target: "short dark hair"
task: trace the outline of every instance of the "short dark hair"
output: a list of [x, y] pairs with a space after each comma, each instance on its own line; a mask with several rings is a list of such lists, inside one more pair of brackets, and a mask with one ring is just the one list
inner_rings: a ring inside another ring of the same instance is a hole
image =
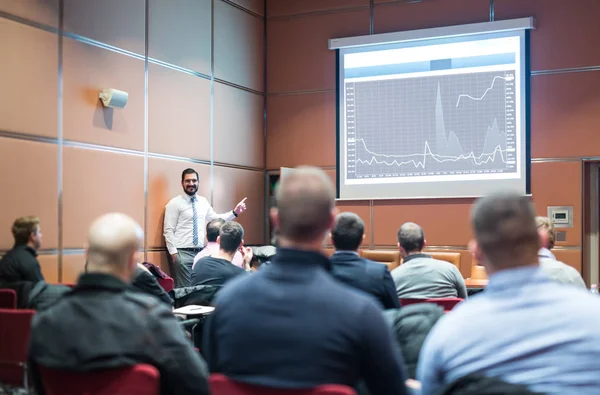
[[221, 227], [226, 221], [220, 218], [217, 218], [207, 223], [206, 228], [206, 233], [207, 241], [210, 242], [216, 242], [218, 235], [219, 237]]
[[220, 238], [220, 249], [226, 252], [231, 253], [235, 253], [240, 246], [242, 242], [244, 234], [243, 228], [240, 224], [236, 222], [231, 221], [225, 223], [221, 226], [219, 234]]
[[32, 233], [37, 232], [40, 222], [39, 218], [35, 216], [24, 216], [16, 219], [13, 223], [11, 230], [14, 238], [15, 244], [19, 245], [23, 244], [27, 244]]
[[336, 250], [354, 251], [358, 249], [363, 239], [364, 231], [364, 222], [357, 214], [350, 212], [346, 212], [339, 214], [336, 218], [335, 223], [331, 233], [332, 235], [332, 241]]
[[522, 257], [528, 255], [536, 255], [539, 248], [539, 239], [535, 217], [535, 210], [528, 197], [511, 192], [505, 192], [495, 194], [479, 199], [474, 205], [471, 212], [471, 221], [478, 246], [487, 257], [491, 265], [497, 264], [501, 265], [515, 261], [514, 257]]
[[199, 180], [199, 176], [198, 172], [191, 168], [187, 168], [182, 172], [181, 179], [182, 183], [184, 181], [185, 175], [190, 174], [195, 174], [198, 180]]
[[415, 223], [407, 222], [400, 227], [397, 234], [397, 238], [400, 245], [406, 253], [410, 253], [423, 250], [425, 241], [425, 237], [423, 229], [419, 225]]

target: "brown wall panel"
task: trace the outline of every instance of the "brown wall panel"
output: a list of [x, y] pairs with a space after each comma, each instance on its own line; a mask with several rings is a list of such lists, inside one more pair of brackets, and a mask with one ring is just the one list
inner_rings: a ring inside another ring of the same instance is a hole
[[146, 234], [148, 248], [161, 247], [165, 245], [163, 234], [163, 230], [164, 210], [166, 205], [173, 197], [184, 193], [181, 184], [181, 172], [187, 168], [194, 168], [199, 174], [199, 186], [198, 193], [210, 200], [210, 167], [207, 165], [181, 161], [150, 157], [148, 165], [149, 176], [148, 193], [148, 214]]
[[56, 35], [0, 18], [0, 51], [2, 58], [0, 65], [0, 75], [5, 76], [2, 80], [2, 93], [0, 97], [0, 130], [7, 131], [53, 137], [57, 137], [57, 111], [58, 41]]
[[70, 147], [64, 147], [63, 190], [63, 248], [84, 248], [88, 230], [93, 220], [104, 214], [112, 212], [120, 212], [130, 216], [143, 226], [144, 204], [144, 158], [141, 156]]
[[369, 0], [302, 0], [298, 1], [282, 0], [268, 0], [267, 5], [267, 16], [269, 17], [298, 14], [321, 11], [327, 11], [359, 7], [369, 7]]
[[66, 284], [75, 284], [81, 274], [83, 274], [85, 266], [85, 255], [81, 254], [68, 254], [62, 256], [62, 276], [61, 283]]
[[375, 33], [384, 33], [463, 24], [483, 22], [489, 21], [490, 0], [433, 0], [420, 2], [400, 2], [377, 5], [374, 10], [374, 27]]
[[220, 1], [215, 1], [214, 25], [214, 77], [262, 92], [264, 88], [264, 21], [228, 4]]
[[580, 0], [574, 1], [552, 0], [495, 0], [495, 19], [507, 19], [523, 17], [536, 17], [536, 28], [531, 34], [531, 70], [541, 70], [600, 65], [600, 52], [590, 48], [597, 48], [600, 43], [600, 25], [597, 20], [600, 13], [600, 3], [596, 0]]
[[581, 72], [573, 73], [533, 76], [531, 80], [531, 147], [532, 157], [558, 157], [600, 155], [600, 147], [592, 142], [597, 140], [600, 127], [600, 72]]
[[0, 177], [3, 187], [0, 215], [0, 249], [11, 249], [14, 243], [11, 231], [11, 227], [14, 220], [19, 217], [29, 215], [37, 215], [40, 219], [40, 225], [43, 235], [43, 248], [54, 249], [58, 247], [58, 154], [56, 145], [5, 138], [0, 138]]
[[2, 0], [0, 3], [0, 11], [33, 21], [51, 26], [56, 28], [58, 25], [59, 14], [58, 9], [59, 0], [30, 0], [26, 1], [22, 0]]
[[254, 171], [216, 166], [214, 168], [214, 194], [213, 207], [219, 213], [224, 213], [234, 208], [237, 203], [247, 196], [247, 211], [238, 217], [237, 221], [244, 227], [245, 233], [244, 239], [246, 244], [263, 244], [264, 240], [264, 221], [265, 217], [264, 208], [265, 197], [264, 172], [260, 171]]
[[375, 245], [396, 245], [397, 241], [396, 237], [399, 227], [406, 222], [415, 222], [423, 228], [427, 244], [434, 246], [438, 245], [466, 246], [472, 236], [469, 220], [470, 209], [473, 202], [473, 199], [451, 199], [447, 200], [433, 199], [432, 200], [374, 201], [374, 239]]
[[145, 50], [145, 0], [131, 0], [123, 1], [111, 0], [107, 1], [87, 0], [64, 0], [64, 30], [98, 41], [143, 55]]
[[37, 259], [40, 264], [41, 269], [44, 280], [48, 283], [54, 284], [59, 283], [58, 274], [58, 255], [38, 255]]
[[[63, 135], [64, 139], [144, 151], [144, 98], [145, 92], [144, 62], [145, 61], [65, 38], [64, 43], [63, 74], [63, 105], [64, 113]], [[103, 88], [112, 88], [128, 92], [129, 96], [125, 108], [105, 108], [97, 95]]]
[[267, 100], [268, 115], [267, 126], [267, 169], [277, 169], [281, 167], [294, 167], [300, 165], [334, 166], [336, 159], [336, 121], [335, 117], [336, 99], [335, 91], [320, 93], [295, 95], [269, 96]]
[[557, 242], [557, 245], [577, 246], [581, 244], [582, 213], [581, 206], [581, 195], [582, 187], [581, 182], [582, 178], [581, 171], [582, 166], [580, 162], [552, 162], [548, 163], [534, 163], [531, 165], [532, 191], [533, 201], [536, 207], [537, 214], [547, 216], [547, 206], [573, 206], [573, 228], [561, 228], [560, 231], [565, 231], [567, 236], [566, 242]]
[[265, 0], [232, 0], [233, 3], [237, 4], [242, 7], [255, 13], [261, 15], [265, 16], [264, 15]]
[[209, 75], [210, 71], [211, 45], [211, 1], [185, 0], [149, 0], [149, 23], [148, 42], [149, 57], [161, 60], [168, 63]]
[[156, 65], [150, 63], [149, 68], [148, 116], [149, 152], [174, 155], [197, 159], [210, 160], [210, 81], [188, 74], [182, 73], [172, 69]]
[[566, 250], [554, 249], [552, 251], [558, 260], [563, 262], [575, 268], [581, 273], [582, 269], [581, 263], [582, 263], [581, 250]]
[[170, 274], [169, 260], [166, 249], [165, 251], [148, 251], [146, 261], [154, 264], [160, 267], [165, 273]]
[[286, 92], [302, 90], [312, 90], [335, 89], [336, 83], [335, 78], [336, 72], [335, 51], [328, 50], [328, 39], [369, 34], [369, 10], [356, 11], [330, 14], [323, 14], [287, 19], [279, 19], [267, 20], [267, 62], [268, 66], [267, 85], [269, 92]]
[[214, 161], [224, 163], [263, 168], [264, 164], [264, 97], [259, 95], [219, 83], [214, 83]]

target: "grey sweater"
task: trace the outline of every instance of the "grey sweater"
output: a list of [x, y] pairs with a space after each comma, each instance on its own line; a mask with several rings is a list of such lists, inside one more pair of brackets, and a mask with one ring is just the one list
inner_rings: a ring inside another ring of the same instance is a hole
[[467, 292], [464, 280], [458, 268], [449, 262], [433, 259], [430, 255], [424, 254], [413, 254], [405, 258], [403, 264], [398, 267], [391, 272], [396, 287], [397, 297], [404, 299], [420, 299], [437, 298], [458, 297], [463, 299], [467, 298]]

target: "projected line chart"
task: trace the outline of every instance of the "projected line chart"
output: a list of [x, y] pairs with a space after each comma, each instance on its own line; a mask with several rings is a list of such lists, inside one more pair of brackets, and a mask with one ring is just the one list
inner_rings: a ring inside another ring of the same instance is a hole
[[347, 179], [403, 177], [503, 173], [517, 173], [514, 70], [448, 75], [350, 82], [345, 83], [346, 105], [346, 129]]

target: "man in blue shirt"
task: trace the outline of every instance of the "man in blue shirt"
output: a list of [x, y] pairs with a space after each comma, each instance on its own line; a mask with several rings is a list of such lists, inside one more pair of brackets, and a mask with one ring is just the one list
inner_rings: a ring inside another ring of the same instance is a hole
[[211, 372], [219, 372], [237, 381], [267, 387], [297, 389], [305, 389], [328, 383], [355, 386], [363, 379], [372, 395], [400, 395], [408, 393], [405, 385], [406, 375], [403, 360], [394, 345], [391, 333], [384, 320], [381, 309], [374, 300], [336, 281], [329, 273], [330, 262], [321, 252], [322, 242], [333, 224], [335, 213], [335, 196], [331, 181], [322, 170], [311, 168], [297, 168], [283, 179], [276, 193], [277, 208], [271, 210], [271, 220], [278, 230], [278, 250], [271, 264], [250, 276], [241, 276], [228, 283], [217, 295], [215, 302], [216, 309], [205, 332], [205, 353]]
[[472, 211], [472, 223], [476, 241], [471, 245], [477, 259], [484, 265], [489, 276], [489, 283], [485, 292], [462, 303], [440, 320], [429, 335], [421, 351], [417, 377], [421, 381], [423, 395], [435, 394], [444, 386], [472, 372], [526, 386], [533, 391], [549, 394], [597, 394], [600, 387], [600, 335], [597, 318], [600, 314], [600, 298], [579, 289], [552, 282], [538, 266], [539, 241], [533, 207], [527, 197], [514, 194], [498, 194], [478, 200]]

